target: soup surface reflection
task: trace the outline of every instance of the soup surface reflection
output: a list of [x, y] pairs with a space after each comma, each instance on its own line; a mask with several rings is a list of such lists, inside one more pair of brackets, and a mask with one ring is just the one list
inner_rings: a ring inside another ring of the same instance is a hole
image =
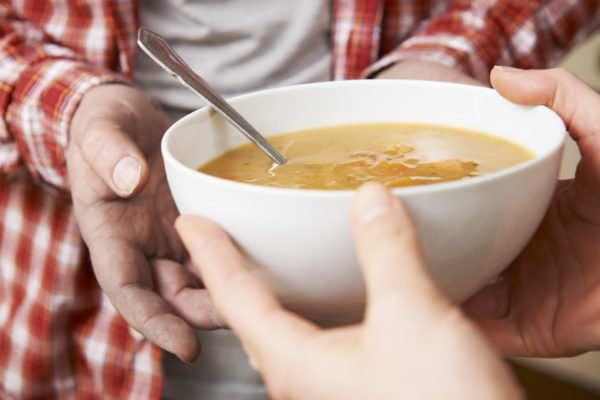
[[389, 187], [429, 184], [470, 178], [500, 170], [531, 159], [534, 154], [511, 142], [481, 133], [434, 125], [381, 123], [377, 124], [334, 126], [288, 133], [269, 137], [269, 142], [287, 158], [288, 162], [282, 165], [275, 164], [253, 144], [249, 143], [229, 151], [200, 167], [201, 172], [226, 179], [259, 185], [290, 188], [337, 190], [355, 189], [366, 181], [377, 181]]

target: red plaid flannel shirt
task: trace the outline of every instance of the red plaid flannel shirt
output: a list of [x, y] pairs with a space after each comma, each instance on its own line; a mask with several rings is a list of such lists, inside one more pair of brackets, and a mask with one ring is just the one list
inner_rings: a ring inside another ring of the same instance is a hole
[[[70, 120], [83, 94], [92, 86], [115, 81], [128, 81], [131, 76], [137, 26], [138, 2], [130, 0], [13, 0], [1, 0], [0, 5], [0, 232], [0, 398], [113, 399], [159, 398], [161, 393], [160, 350], [130, 329], [98, 287], [69, 202], [65, 157]], [[565, 50], [589, 34], [599, 23], [599, 2], [575, 0], [521, 1], [499, 0], [480, 1], [335, 0], [332, 38], [334, 79], [352, 79], [366, 76], [392, 63], [408, 58], [418, 58], [456, 67], [485, 82], [492, 65], [501, 64], [531, 68], [548, 66], [558, 60]]]

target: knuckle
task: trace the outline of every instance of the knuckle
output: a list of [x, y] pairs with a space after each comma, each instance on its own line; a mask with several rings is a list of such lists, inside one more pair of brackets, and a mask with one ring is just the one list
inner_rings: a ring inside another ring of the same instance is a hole
[[554, 68], [550, 70], [558, 79], [563, 80], [569, 80], [577, 79], [577, 76], [571, 71], [565, 68], [559, 67], [558, 68]]

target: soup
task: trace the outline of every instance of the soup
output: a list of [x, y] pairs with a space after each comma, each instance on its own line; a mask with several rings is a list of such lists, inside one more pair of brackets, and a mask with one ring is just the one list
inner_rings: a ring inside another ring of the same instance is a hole
[[226, 179], [259, 185], [288, 188], [331, 190], [343, 190], [354, 189], [368, 181], [377, 181], [389, 187], [429, 184], [470, 178], [494, 172], [523, 162], [533, 158], [533, 153], [511, 142], [482, 133], [434, 125], [413, 124], [380, 123], [359, 125], [335, 126], [293, 132], [269, 137], [269, 142], [289, 161], [282, 165], [276, 164], [252, 143], [235, 148], [201, 166], [198, 170], [204, 173]]

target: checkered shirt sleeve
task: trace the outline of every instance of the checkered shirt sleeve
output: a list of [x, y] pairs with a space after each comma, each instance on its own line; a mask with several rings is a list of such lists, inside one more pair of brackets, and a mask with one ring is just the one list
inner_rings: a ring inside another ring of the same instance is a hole
[[458, 69], [487, 84], [490, 70], [495, 65], [509, 65], [525, 68], [544, 68], [555, 65], [569, 49], [581, 41], [600, 25], [600, 0], [472, 0], [445, 1], [435, 0], [417, 1], [395, 0], [351, 1], [341, 0], [335, 2], [337, 16], [333, 31], [334, 43], [334, 78], [339, 79], [357, 78], [371, 76], [394, 63], [409, 59], [418, 59], [440, 63]]
[[[24, 4], [19, 7], [0, 6], [0, 111], [2, 118], [0, 122], [0, 172], [14, 171], [24, 164], [31, 174], [58, 188], [64, 189], [68, 186], [66, 173], [65, 152], [68, 143], [69, 123], [83, 94], [93, 86], [110, 82], [128, 82], [125, 76], [109, 70], [110, 64], [97, 62], [93, 64], [83, 58], [89, 54], [108, 50], [100, 48], [106, 36], [106, 26], [98, 23], [90, 27], [65, 24], [70, 15], [61, 13], [65, 9], [46, 7], [41, 4], [28, 6]], [[59, 33], [69, 41], [49, 36], [47, 31]], [[64, 42], [76, 43], [76, 46], [67, 46]]]
[[130, 329], [98, 286], [68, 198], [65, 158], [70, 120], [83, 94], [94, 85], [111, 82], [126, 82], [135, 43], [132, 35], [136, 28], [134, 2], [122, 0], [68, 1], [15, 0], [0, 2], [0, 188], [0, 399], [158, 399], [161, 392], [160, 349]]

